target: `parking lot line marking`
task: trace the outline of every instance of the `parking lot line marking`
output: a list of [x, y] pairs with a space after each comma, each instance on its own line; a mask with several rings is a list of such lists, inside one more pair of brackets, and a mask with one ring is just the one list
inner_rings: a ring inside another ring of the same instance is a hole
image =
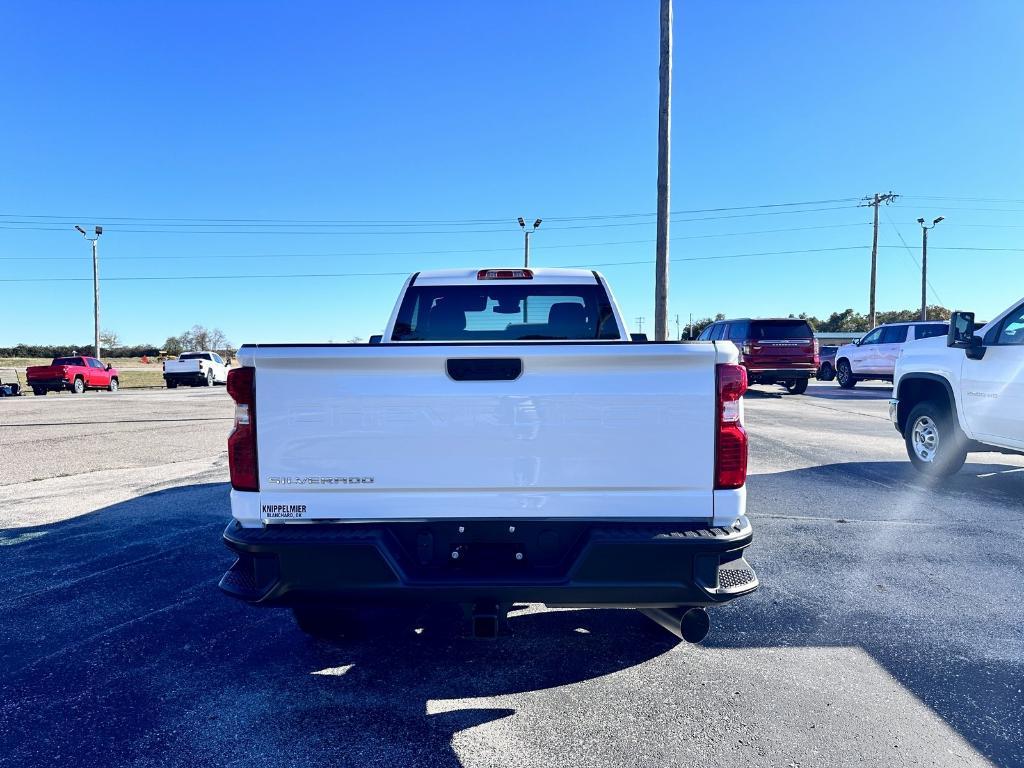
[[226, 420], [233, 420], [233, 417], [193, 417], [189, 418], [153, 419], [130, 419], [99, 421], [72, 421], [4, 424], [5, 426], [16, 427], [33, 427], [91, 425], [126, 424], [145, 423], [169, 423]]

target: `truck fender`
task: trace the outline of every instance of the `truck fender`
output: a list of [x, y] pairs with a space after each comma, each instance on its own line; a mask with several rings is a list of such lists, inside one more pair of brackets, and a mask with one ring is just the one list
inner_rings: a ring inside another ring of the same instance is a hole
[[899, 401], [897, 412], [897, 426], [900, 434], [904, 434], [907, 419], [912, 409], [919, 403], [926, 400], [936, 400], [947, 403], [956, 422], [966, 434], [963, 423], [960, 418], [952, 385], [945, 377], [933, 373], [921, 372], [906, 374], [900, 378], [894, 395]]

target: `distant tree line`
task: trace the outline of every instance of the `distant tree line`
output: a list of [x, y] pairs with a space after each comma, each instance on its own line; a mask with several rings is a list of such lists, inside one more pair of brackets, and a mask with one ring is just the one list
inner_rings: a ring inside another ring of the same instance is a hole
[[[867, 315], [855, 312], [851, 307], [839, 312], [834, 312], [825, 320], [803, 313], [796, 315], [790, 314], [789, 317], [807, 320], [816, 332], [866, 332], [871, 330]], [[877, 312], [877, 324], [914, 321], [920, 318], [920, 308]], [[691, 338], [695, 338], [711, 323], [726, 319], [724, 314], [720, 313], [713, 317], [706, 317], [692, 322]], [[948, 320], [952, 311], [940, 305], [928, 305], [928, 316], [930, 320]]]
[[[90, 341], [82, 344], [56, 345], [32, 345], [20, 344], [13, 347], [0, 347], [0, 357], [39, 358], [51, 358], [75, 355], [92, 355], [94, 351], [94, 343]], [[154, 356], [158, 354], [159, 349], [151, 345], [135, 345], [106, 348], [101, 346], [101, 353], [106, 357], [127, 358], [131, 357]]]
[[209, 329], [200, 325], [195, 325], [188, 330], [177, 336], [168, 337], [164, 343], [163, 349], [170, 355], [177, 355], [187, 351], [215, 351], [227, 357], [233, 356], [234, 350], [223, 331], [218, 328]]
[[[163, 346], [143, 345], [126, 346], [120, 345], [118, 333], [104, 329], [100, 335], [102, 357], [127, 358], [149, 356], [156, 356], [162, 351], [170, 355], [176, 355], [186, 351], [210, 350], [231, 358], [235, 352], [223, 331], [217, 328], [209, 329], [200, 325], [196, 325], [179, 335], [167, 338]], [[85, 344], [71, 345], [34, 345], [20, 344], [13, 347], [0, 348], [0, 357], [27, 357], [50, 358], [80, 354], [90, 355], [94, 350], [94, 345], [91, 341]]]

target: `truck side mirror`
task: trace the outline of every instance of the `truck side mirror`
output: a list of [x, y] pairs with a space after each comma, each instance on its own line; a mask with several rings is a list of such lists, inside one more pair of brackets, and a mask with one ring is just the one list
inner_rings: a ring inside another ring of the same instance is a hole
[[975, 316], [973, 312], [956, 311], [952, 313], [947, 338], [947, 347], [964, 349], [968, 358], [978, 360], [984, 357], [985, 350], [983, 341], [980, 337], [975, 335]]
[[951, 315], [947, 340], [947, 346], [966, 349], [971, 344], [971, 340], [974, 336], [975, 323], [974, 320], [974, 313], [970, 312], [955, 311]]
[[110, 371], [112, 368], [112, 364], [108, 363], [107, 365], [106, 363], [105, 369], [106, 371]]

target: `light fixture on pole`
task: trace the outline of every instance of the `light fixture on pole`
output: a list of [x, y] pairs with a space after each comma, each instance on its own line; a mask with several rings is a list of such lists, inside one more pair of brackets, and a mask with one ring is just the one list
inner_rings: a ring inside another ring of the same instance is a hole
[[921, 300], [920, 321], [927, 321], [927, 253], [928, 231], [944, 220], [944, 217], [940, 216], [933, 220], [931, 226], [926, 226], [924, 217], [917, 219], [922, 228], [922, 269]]
[[539, 228], [542, 222], [541, 218], [537, 218], [533, 224], [532, 229], [533, 230], [527, 229], [525, 221], [523, 217], [519, 217], [518, 222], [521, 228], [523, 229], [525, 238], [524, 247], [524, 267], [529, 267], [530, 235]]
[[84, 229], [79, 224], [73, 227], [86, 239], [91, 243], [92, 252], [94, 299], [94, 355], [98, 360], [100, 357], [100, 314], [98, 266], [98, 240], [103, 232], [102, 226], [95, 226], [94, 230], [95, 236], [90, 238]]

